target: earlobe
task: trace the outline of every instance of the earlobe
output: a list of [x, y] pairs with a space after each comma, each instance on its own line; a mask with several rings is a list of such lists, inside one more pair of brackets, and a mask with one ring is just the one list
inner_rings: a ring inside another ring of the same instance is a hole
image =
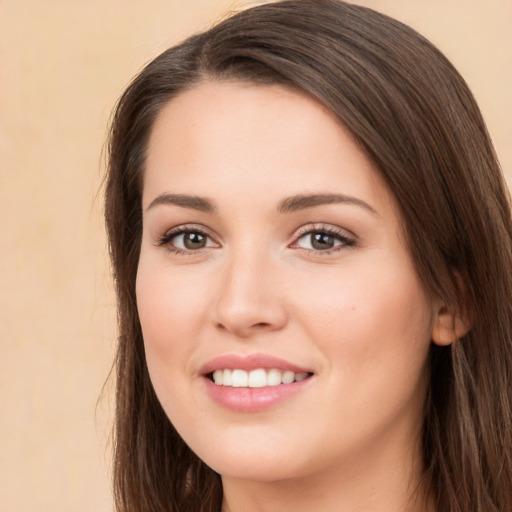
[[448, 307], [444, 305], [438, 311], [432, 330], [432, 341], [439, 346], [447, 346], [454, 343], [459, 339], [468, 333], [471, 328], [471, 323], [469, 319], [464, 317], [459, 314], [453, 313]]

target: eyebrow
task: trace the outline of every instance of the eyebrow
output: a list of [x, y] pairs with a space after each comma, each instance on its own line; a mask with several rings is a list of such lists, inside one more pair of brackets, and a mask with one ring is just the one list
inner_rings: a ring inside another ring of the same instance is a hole
[[216, 209], [212, 201], [206, 198], [182, 194], [177, 194], [165, 193], [156, 197], [145, 210], [147, 211], [159, 205], [174, 205], [203, 212], [212, 213], [216, 211]]
[[314, 194], [310, 195], [298, 195], [287, 198], [280, 203], [278, 210], [281, 213], [289, 213], [322, 205], [342, 203], [346, 204], [350, 204], [361, 207], [376, 215], [378, 215], [377, 211], [367, 203], [360, 199], [342, 194]]
[[[322, 205], [342, 203], [346, 204], [350, 204], [361, 207], [374, 214], [378, 215], [376, 210], [363, 200], [350, 196], [342, 194], [315, 194], [305, 195], [301, 194], [287, 198], [279, 203], [277, 210], [280, 213], [290, 213]], [[156, 197], [145, 210], [147, 211], [159, 205], [175, 205], [181, 207], [208, 213], [213, 213], [217, 210], [212, 200], [203, 197], [181, 194], [164, 193]]]

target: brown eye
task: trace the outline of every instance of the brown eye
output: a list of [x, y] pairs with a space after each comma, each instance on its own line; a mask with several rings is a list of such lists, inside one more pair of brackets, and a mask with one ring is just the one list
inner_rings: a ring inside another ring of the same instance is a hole
[[354, 245], [354, 241], [340, 233], [323, 230], [312, 230], [300, 236], [295, 244], [296, 247], [312, 251], [322, 252], [326, 252], [334, 249], [335, 250]]
[[313, 249], [318, 250], [323, 250], [330, 249], [334, 247], [336, 241], [333, 236], [325, 233], [313, 233], [309, 235], [310, 237], [310, 242]]
[[199, 231], [187, 230], [181, 230], [181, 231], [165, 235], [160, 241], [159, 245], [165, 245], [170, 249], [178, 251], [195, 251], [211, 247], [215, 247], [218, 245], [207, 235]]
[[206, 247], [207, 240], [206, 236], [200, 233], [196, 232], [189, 232], [183, 234], [183, 244], [185, 248], [190, 250], [199, 249]]

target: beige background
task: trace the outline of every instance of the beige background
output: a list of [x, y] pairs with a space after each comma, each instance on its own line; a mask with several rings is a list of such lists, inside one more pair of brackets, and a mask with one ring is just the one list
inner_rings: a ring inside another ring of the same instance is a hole
[[[112, 361], [115, 336], [115, 314], [101, 214], [102, 147], [111, 108], [127, 81], [150, 59], [191, 32], [204, 28], [237, 4], [229, 0], [0, 0], [0, 385], [0, 511], [5, 512], [99, 512], [111, 510], [108, 437], [112, 414], [110, 385], [99, 398]], [[512, 0], [362, 0], [358, 2], [388, 13], [412, 25], [436, 43], [463, 73], [480, 103], [504, 167], [512, 179], [512, 148], [509, 141], [512, 125]]]

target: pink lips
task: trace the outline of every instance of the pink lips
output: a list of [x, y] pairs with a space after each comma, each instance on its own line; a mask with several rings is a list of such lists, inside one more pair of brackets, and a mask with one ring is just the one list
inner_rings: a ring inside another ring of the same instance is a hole
[[267, 369], [275, 368], [284, 371], [292, 371], [296, 373], [312, 373], [309, 369], [301, 367], [282, 359], [265, 354], [253, 354], [244, 356], [228, 354], [214, 358], [201, 367], [200, 372], [203, 378], [209, 396], [219, 405], [236, 412], [257, 412], [269, 409], [286, 399], [294, 395], [309, 385], [311, 378], [307, 378], [299, 382], [256, 388], [239, 388], [217, 385], [210, 379], [210, 375], [213, 371], [221, 369], [238, 369], [249, 371], [260, 368]]
[[247, 371], [259, 368], [270, 369], [274, 368], [286, 371], [292, 371], [296, 373], [310, 372], [310, 370], [300, 367], [285, 360], [266, 354], [254, 354], [243, 356], [232, 354], [227, 354], [213, 359], [206, 363], [200, 370], [201, 375], [208, 374], [218, 369], [241, 369]]

